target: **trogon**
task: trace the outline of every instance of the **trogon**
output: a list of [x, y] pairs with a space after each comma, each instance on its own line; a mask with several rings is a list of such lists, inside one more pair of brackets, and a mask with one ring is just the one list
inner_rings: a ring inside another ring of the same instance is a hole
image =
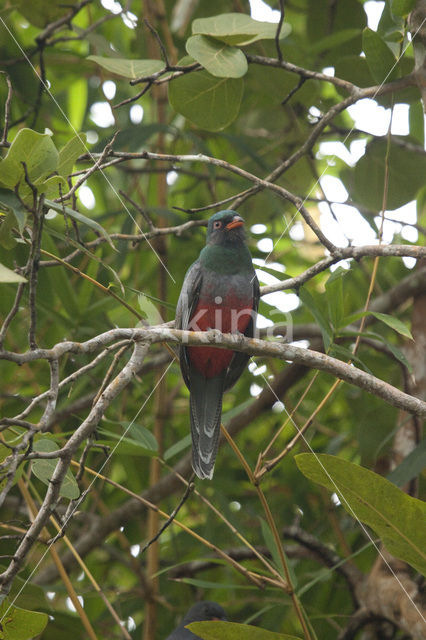
[[[254, 270], [250, 253], [246, 243], [243, 218], [233, 210], [224, 210], [213, 215], [208, 222], [206, 245], [186, 273], [177, 306], [175, 328], [196, 331], [217, 329], [224, 333], [240, 333], [253, 338], [259, 299], [259, 284]], [[186, 346], [182, 344], [180, 350], [180, 364], [184, 380], [190, 392], [190, 417], [192, 440], [192, 467], [199, 478], [212, 478], [219, 441], [223, 393], [234, 385], [246, 367], [250, 356], [235, 351], [209, 346]]]
[[209, 601], [201, 601], [192, 606], [186, 614], [181, 623], [165, 640], [190, 640], [199, 639], [199, 637], [184, 627], [192, 622], [200, 621], [219, 620], [226, 620], [226, 614], [222, 607], [217, 603]]

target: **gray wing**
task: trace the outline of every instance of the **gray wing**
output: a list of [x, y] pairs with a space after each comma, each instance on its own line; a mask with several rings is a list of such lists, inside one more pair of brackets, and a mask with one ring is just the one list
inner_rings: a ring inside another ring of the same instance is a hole
[[[245, 369], [250, 358], [249, 355], [240, 352], [236, 352], [229, 366], [226, 376], [224, 390], [229, 390], [236, 382], [242, 374]], [[254, 271], [253, 274], [253, 310], [254, 312], [243, 334], [248, 337], [254, 337], [255, 325], [260, 296], [260, 289], [258, 280]]]
[[[198, 304], [199, 294], [202, 282], [202, 272], [200, 263], [198, 261], [193, 263], [186, 273], [176, 308], [175, 329], [187, 329], [189, 324], [190, 319], [194, 310]], [[189, 377], [189, 361], [186, 347], [181, 345], [179, 350], [180, 364], [183, 377], [188, 389], [190, 388]]]

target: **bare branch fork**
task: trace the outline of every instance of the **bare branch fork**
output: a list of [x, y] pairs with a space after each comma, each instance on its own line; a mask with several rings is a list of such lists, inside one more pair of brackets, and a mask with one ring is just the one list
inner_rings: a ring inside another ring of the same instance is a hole
[[113, 399], [122, 391], [138, 372], [141, 367], [149, 346], [147, 342], [136, 342], [132, 356], [122, 370], [108, 386], [95, 404], [85, 420], [70, 438], [65, 446], [60, 452], [59, 459], [51, 479], [42, 504], [37, 514], [18, 547], [12, 560], [5, 572], [0, 575], [0, 582], [3, 592], [7, 593], [14, 577], [18, 573], [26, 555], [39, 535], [50, 516], [59, 498], [59, 492], [72, 457], [79, 447], [93, 432]]

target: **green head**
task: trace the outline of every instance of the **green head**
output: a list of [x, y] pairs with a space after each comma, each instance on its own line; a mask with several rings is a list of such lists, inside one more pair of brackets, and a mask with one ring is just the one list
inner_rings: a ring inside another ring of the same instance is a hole
[[224, 210], [216, 213], [210, 218], [208, 223], [206, 243], [210, 245], [217, 244], [241, 244], [245, 242], [244, 219], [236, 212], [232, 210]]

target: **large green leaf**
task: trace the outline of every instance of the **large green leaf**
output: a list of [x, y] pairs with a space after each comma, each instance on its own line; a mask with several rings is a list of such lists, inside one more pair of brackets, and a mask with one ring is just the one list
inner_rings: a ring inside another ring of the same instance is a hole
[[375, 80], [378, 84], [384, 82], [389, 82], [395, 78], [397, 74], [396, 60], [394, 55], [384, 41], [376, 31], [366, 28], [363, 32], [363, 48], [369, 68]]
[[[48, 485], [51, 479], [59, 459], [38, 459], [33, 462], [32, 466], [32, 470], [35, 476], [44, 483]], [[77, 483], [70, 469], [68, 469], [59, 491], [62, 496], [71, 499], [75, 499], [79, 497], [80, 493]], [[58, 447], [54, 441], [46, 438], [44, 438], [34, 442], [34, 450], [38, 452], [52, 452], [58, 450]]]
[[262, 628], [256, 627], [250, 625], [219, 621], [210, 622], [194, 622], [186, 626], [192, 632], [204, 640], [298, 640], [297, 637], [279, 633], [272, 632]]
[[183, 75], [169, 84], [169, 96], [170, 102], [174, 109], [183, 115], [200, 128], [210, 131], [219, 131], [225, 128], [237, 117], [240, 107], [243, 90], [243, 80], [239, 78], [216, 78], [206, 71], [201, 71], [196, 73]]
[[[389, 175], [386, 207], [391, 210], [400, 207], [415, 198], [418, 191], [423, 187], [426, 173], [426, 157], [411, 152], [399, 146], [391, 144], [388, 159]], [[367, 145], [365, 154], [358, 162], [355, 168], [353, 185], [343, 176], [344, 182], [354, 201], [374, 211], [380, 211], [382, 207], [385, 174], [386, 142], [382, 140], [374, 140]]]
[[24, 172], [23, 163], [25, 163], [28, 173], [29, 179], [34, 183], [44, 178], [49, 174], [54, 172], [57, 168], [59, 155], [50, 135], [38, 133], [30, 129], [24, 128], [19, 131], [12, 143], [5, 158], [0, 163], [0, 184], [11, 189], [24, 180]]
[[240, 48], [231, 46], [207, 36], [201, 35], [194, 35], [187, 40], [186, 45], [187, 52], [211, 74], [216, 77], [235, 78], [239, 78], [246, 74], [248, 67], [246, 58]]
[[48, 621], [48, 614], [22, 609], [11, 604], [7, 598], [0, 604], [0, 620], [1, 618], [0, 637], [1, 640], [29, 640], [40, 634], [46, 626]]
[[[258, 40], [267, 39], [274, 39], [277, 31], [277, 24], [268, 22], [262, 22], [254, 20], [249, 16], [241, 13], [225, 13], [213, 17], [196, 19], [192, 25], [192, 30], [193, 34], [199, 34], [213, 37], [230, 45], [245, 46]], [[288, 24], [283, 24], [281, 28], [280, 39], [284, 38], [289, 34], [291, 29]]]
[[426, 522], [426, 504], [404, 493], [393, 484], [376, 473], [337, 457], [326, 454], [303, 453], [295, 456], [297, 465], [305, 476], [332, 491], [337, 493], [342, 505], [351, 516], [370, 526], [382, 540], [390, 553], [410, 564], [425, 576], [426, 574], [426, 551], [424, 526], [419, 525]]
[[132, 79], [148, 76], [164, 68], [165, 66], [164, 61], [152, 59], [140, 60], [117, 58], [110, 58], [92, 55], [87, 58], [109, 71], [117, 75]]

